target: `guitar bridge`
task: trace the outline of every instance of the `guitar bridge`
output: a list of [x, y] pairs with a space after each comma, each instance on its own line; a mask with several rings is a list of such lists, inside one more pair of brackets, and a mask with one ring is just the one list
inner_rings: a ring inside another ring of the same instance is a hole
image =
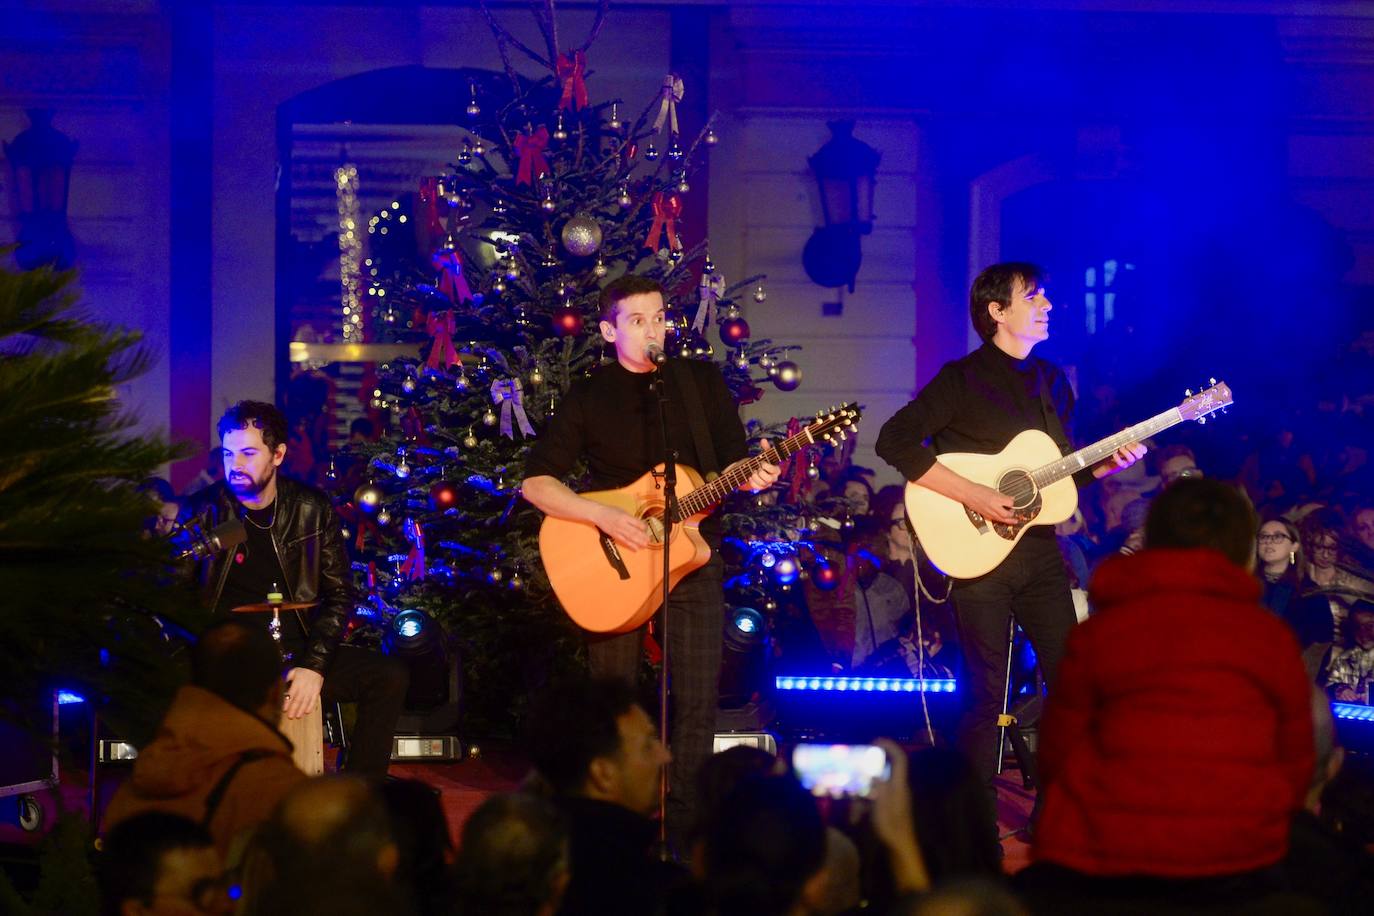
[[621, 580], [629, 580], [631, 576], [613, 539], [605, 533], [601, 532], [599, 538], [601, 546], [608, 562], [617, 573]]

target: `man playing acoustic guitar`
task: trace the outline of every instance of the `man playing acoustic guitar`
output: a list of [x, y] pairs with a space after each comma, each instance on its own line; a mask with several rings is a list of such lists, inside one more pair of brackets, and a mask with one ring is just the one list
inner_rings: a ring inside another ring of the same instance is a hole
[[[974, 281], [970, 296], [972, 324], [985, 342], [978, 350], [947, 364], [911, 401], [884, 424], [876, 444], [877, 454], [903, 474], [905, 479], [956, 501], [992, 523], [1017, 524], [1013, 497], [967, 478], [936, 460], [936, 455], [948, 452], [996, 454], [1023, 430], [1036, 429], [1049, 434], [1064, 455], [1071, 452], [1073, 393], [1064, 372], [1048, 361], [1029, 356], [1036, 344], [1048, 338], [1048, 314], [1052, 307], [1040, 283], [1041, 270], [1033, 264], [1010, 262], [987, 267]], [[1068, 580], [1052, 528], [1044, 526], [1029, 529], [1002, 562], [984, 576], [953, 580], [953, 593], [969, 689], [968, 706], [959, 727], [958, 745], [990, 787], [999, 753], [996, 731], [1001, 704], [1008, 643], [1008, 614], [1013, 615], [1031, 641], [1046, 684], [1052, 685], [1075, 614]], [[1130, 442], [1104, 460], [1073, 475], [1078, 487], [1128, 467], [1145, 454], [1145, 446]]]
[[[650, 278], [628, 275], [611, 282], [600, 295], [601, 334], [614, 347], [616, 360], [597, 368], [589, 378], [574, 382], [528, 456], [522, 495], [548, 516], [592, 523], [624, 549], [639, 551], [649, 547], [651, 531], [647, 521], [616, 507], [579, 496], [560, 481], [585, 457], [592, 490], [619, 488], [636, 480], [665, 459], [658, 400], [651, 384], [666, 337], [664, 288]], [[712, 751], [722, 648], [722, 567], [717, 550], [720, 540], [720, 521], [708, 516], [698, 529], [713, 549], [709, 563], [683, 578], [671, 592], [668, 630], [673, 702], [667, 819], [670, 837], [681, 837], [692, 814], [695, 772]], [[667, 380], [667, 433], [679, 463], [708, 474], [747, 457], [746, 436], [733, 398], [715, 365], [701, 360], [671, 360]], [[618, 677], [635, 684], [643, 639], [642, 629], [613, 636], [588, 637], [592, 677]], [[777, 480], [779, 467], [763, 463], [739, 488], [758, 491]], [[703, 427], [712, 454], [700, 455], [697, 444]], [[678, 390], [682, 380], [694, 385], [695, 397]], [[694, 436], [691, 410], [703, 413]], [[587, 557], [587, 563], [601, 561], [600, 554]], [[680, 478], [678, 496], [687, 491]]]

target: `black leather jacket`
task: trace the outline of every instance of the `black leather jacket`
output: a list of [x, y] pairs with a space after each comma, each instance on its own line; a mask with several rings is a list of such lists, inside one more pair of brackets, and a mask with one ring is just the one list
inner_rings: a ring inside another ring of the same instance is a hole
[[[344, 634], [346, 621], [353, 610], [356, 599], [349, 559], [341, 531], [341, 522], [325, 492], [278, 475], [277, 480], [277, 507], [270, 535], [286, 580], [284, 588], [286, 601], [319, 602], [305, 630], [309, 634], [306, 650], [294, 663], [323, 675]], [[237, 500], [222, 481], [193, 495], [189, 508], [190, 517], [198, 519], [208, 529], [237, 514]], [[197, 571], [204, 601], [211, 609], [217, 605], [228, 575], [228, 552], [222, 552], [199, 564]]]

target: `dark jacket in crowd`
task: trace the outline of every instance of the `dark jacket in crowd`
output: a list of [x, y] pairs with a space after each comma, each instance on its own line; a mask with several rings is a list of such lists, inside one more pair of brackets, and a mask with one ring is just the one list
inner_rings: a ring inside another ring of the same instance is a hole
[[[323, 675], [335, 650], [343, 638], [346, 622], [354, 607], [355, 597], [349, 558], [341, 531], [341, 523], [328, 496], [323, 491], [277, 475], [276, 509], [271, 530], [272, 542], [285, 577], [284, 596], [288, 602], [319, 602], [305, 631], [309, 633], [306, 649], [292, 663]], [[223, 481], [196, 494], [189, 507], [190, 516], [200, 520], [206, 531], [237, 515], [237, 500]], [[229, 573], [228, 552], [222, 552], [199, 564], [198, 574], [206, 607], [216, 607]]]
[[1153, 549], [1103, 562], [1090, 590], [1098, 613], [1073, 631], [1041, 727], [1040, 756], [1043, 802], [1033, 849], [1033, 859], [1100, 876], [1139, 875], [1186, 878], [1236, 874], [1274, 866], [1286, 853], [1290, 818], [1302, 805], [1314, 764], [1309, 682], [1290, 627], [1259, 603], [1260, 585], [1251, 575], [1213, 551]]
[[671, 896], [689, 882], [686, 872], [677, 865], [660, 861], [656, 854], [657, 823], [616, 804], [576, 797], [559, 799], [558, 803], [568, 823], [571, 879], [559, 911], [560, 916], [649, 916], [664, 910]]

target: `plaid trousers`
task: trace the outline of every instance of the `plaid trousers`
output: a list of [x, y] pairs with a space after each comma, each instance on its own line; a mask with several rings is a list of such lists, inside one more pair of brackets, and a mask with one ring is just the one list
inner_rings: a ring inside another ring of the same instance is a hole
[[[671, 704], [669, 789], [666, 811], [668, 836], [683, 840], [696, 814], [695, 775], [713, 751], [723, 639], [723, 564], [715, 552], [707, 565], [685, 577], [669, 594], [668, 652]], [[632, 632], [588, 642], [589, 659], [592, 677], [617, 677], [636, 684], [641, 658], [644, 628]]]

